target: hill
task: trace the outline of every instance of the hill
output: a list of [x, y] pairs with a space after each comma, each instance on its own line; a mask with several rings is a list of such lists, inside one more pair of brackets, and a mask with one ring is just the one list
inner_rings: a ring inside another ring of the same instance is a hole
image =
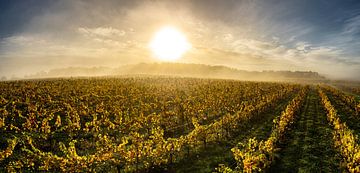
[[130, 75], [164, 75], [188, 77], [212, 78], [229, 79], [251, 80], [262, 81], [286, 81], [290, 80], [315, 81], [322, 81], [327, 79], [316, 72], [308, 71], [248, 71], [231, 68], [224, 66], [215, 66], [200, 64], [167, 63], [154, 63], [152, 64], [144, 63], [121, 66], [117, 68], [101, 67], [72, 67], [55, 69], [45, 72], [41, 72], [25, 77], [28, 78], [41, 78], [64, 77], [73, 77], [96, 76], [107, 76]]

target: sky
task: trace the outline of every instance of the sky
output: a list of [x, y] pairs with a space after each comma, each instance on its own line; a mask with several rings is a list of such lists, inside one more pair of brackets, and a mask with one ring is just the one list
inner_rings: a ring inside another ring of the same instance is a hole
[[183, 32], [193, 47], [175, 62], [217, 65], [223, 65], [244, 70], [260, 71], [265, 70], [288, 70], [315, 71], [321, 74], [334, 79], [360, 79], [360, 0], [354, 0], [184, 0], [178, 1], [166, 0], [19, 0], [0, 0], [0, 76], [22, 76], [52, 69], [73, 66], [90, 67], [99, 66], [117, 67], [128, 64], [161, 62], [152, 53], [149, 47], [149, 43], [159, 29], [165, 26], [172, 26]]

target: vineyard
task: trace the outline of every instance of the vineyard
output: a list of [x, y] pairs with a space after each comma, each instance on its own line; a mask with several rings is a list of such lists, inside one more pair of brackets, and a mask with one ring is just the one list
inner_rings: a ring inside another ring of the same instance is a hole
[[360, 172], [360, 115], [359, 88], [354, 87], [346, 91], [326, 84], [314, 85], [306, 85], [289, 83], [253, 82], [226, 80], [165, 77], [148, 77], [55, 79], [0, 82], [0, 172], [354, 172]]

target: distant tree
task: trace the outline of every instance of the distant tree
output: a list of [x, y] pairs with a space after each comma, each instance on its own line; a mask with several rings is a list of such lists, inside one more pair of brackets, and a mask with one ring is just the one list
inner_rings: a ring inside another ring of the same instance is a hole
[[6, 81], [8, 79], [4, 76], [2, 76], [1, 79], [1, 81]]

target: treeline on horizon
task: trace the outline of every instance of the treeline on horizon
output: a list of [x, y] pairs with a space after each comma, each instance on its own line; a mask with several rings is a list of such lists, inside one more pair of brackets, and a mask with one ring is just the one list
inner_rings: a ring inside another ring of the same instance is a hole
[[97, 76], [108, 76], [131, 75], [166, 75], [173, 76], [192, 77], [211, 78], [230, 79], [253, 80], [263, 80], [267, 81], [276, 80], [302, 79], [305, 80], [327, 80], [316, 72], [308, 71], [252, 71], [240, 70], [223, 66], [215, 66], [200, 64], [165, 63], [154, 63], [152, 64], [144, 63], [132, 65], [126, 65], [115, 68], [105, 67], [72, 67], [53, 69], [52, 70], [39, 72], [35, 74], [25, 76], [25, 79], [43, 78], [64, 77], [74, 77]]

